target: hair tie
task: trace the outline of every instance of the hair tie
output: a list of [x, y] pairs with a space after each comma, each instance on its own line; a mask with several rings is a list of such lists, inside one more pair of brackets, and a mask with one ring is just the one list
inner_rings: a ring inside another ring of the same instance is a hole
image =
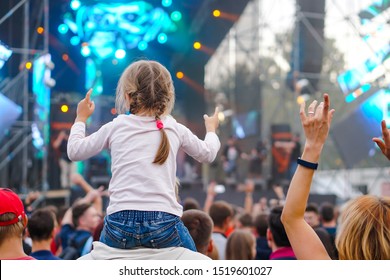
[[160, 129], [164, 128], [164, 126], [161, 120], [159, 119], [156, 120], [156, 125], [159, 130], [162, 130]]

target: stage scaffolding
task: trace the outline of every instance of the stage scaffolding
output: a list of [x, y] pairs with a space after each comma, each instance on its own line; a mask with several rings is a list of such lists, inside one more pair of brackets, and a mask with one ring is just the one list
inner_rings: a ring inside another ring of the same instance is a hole
[[[332, 106], [336, 111], [333, 123], [343, 119], [361, 104], [364, 100], [353, 103], [346, 103], [338, 85], [336, 78], [338, 74], [352, 66], [353, 62], [346, 63], [350, 55], [346, 46], [337, 45], [337, 29], [342, 30], [346, 41], [353, 51], [366, 48], [374, 54], [372, 47], [363, 40], [364, 32], [355, 22], [359, 22], [358, 13], [368, 4], [361, 1], [352, 1], [345, 7], [335, 0], [327, 0], [325, 4], [325, 14], [302, 12], [298, 2], [293, 0], [278, 0], [274, 1], [258, 0], [253, 0], [248, 3], [247, 8], [215, 51], [205, 68], [205, 87], [208, 93], [207, 103], [210, 111], [216, 105], [230, 113], [221, 125], [220, 134], [223, 143], [232, 133], [231, 116], [240, 112], [237, 106], [246, 95], [252, 95], [252, 107], [260, 112], [260, 130], [256, 137], [250, 137], [240, 140], [241, 148], [248, 152], [259, 138], [269, 140], [271, 132], [271, 124], [286, 123], [290, 125], [292, 132], [297, 132], [303, 135], [299, 117], [299, 106], [296, 101], [299, 93], [291, 90], [286, 83], [287, 74], [291, 69], [292, 51], [300, 51], [293, 47], [298, 33], [294, 31], [297, 22], [301, 19], [301, 26], [305, 26], [311, 34], [315, 41], [322, 45], [324, 49], [324, 58], [321, 73], [305, 73], [309, 77], [319, 78], [318, 91], [312, 94], [309, 101], [322, 98], [322, 92], [330, 92], [332, 99]], [[340, 171], [352, 175], [355, 170], [346, 168], [331, 135], [326, 144], [320, 164], [325, 173], [335, 179]], [[374, 157], [369, 157], [357, 168], [374, 167], [375, 171], [371, 170], [374, 183], [383, 180], [390, 180], [383, 158], [379, 155]], [[257, 76], [260, 86], [252, 84], [252, 92], [241, 92], [237, 91], [241, 84], [248, 83], [240, 73], [243, 67], [249, 70], [249, 75]], [[324, 37], [319, 36], [311, 25], [308, 19], [322, 18], [325, 20]], [[337, 180], [326, 180], [326, 187], [323, 181], [318, 189], [332, 191], [332, 186], [337, 184]], [[271, 164], [269, 155], [263, 170], [265, 177], [270, 174]], [[372, 188], [368, 181], [363, 183], [368, 186], [368, 191], [379, 194], [378, 187]], [[345, 188], [350, 189], [357, 182], [352, 182]], [[361, 39], [360, 45], [355, 44]], [[328, 11], [332, 16], [327, 16]]]
[[[47, 167], [48, 147], [43, 147], [43, 155], [41, 168], [33, 167], [33, 160], [31, 156], [32, 142], [33, 137], [31, 129], [32, 121], [31, 103], [33, 103], [32, 96], [29, 90], [29, 84], [30, 80], [28, 70], [23, 66], [26, 62], [45, 54], [49, 53], [49, 0], [21, 0], [14, 5], [0, 20], [0, 26], [8, 21], [12, 21], [16, 12], [23, 11], [22, 45], [9, 45], [14, 54], [7, 63], [15, 63], [11, 60], [20, 60], [19, 68], [20, 72], [14, 77], [6, 77], [0, 85], [0, 92], [23, 109], [21, 119], [14, 123], [10, 129], [8, 135], [1, 140], [0, 153], [0, 186], [5, 187], [16, 188], [18, 192], [25, 193], [32, 189], [43, 191], [48, 191], [47, 174]], [[29, 168], [41, 173], [40, 185], [30, 185], [28, 177], [33, 175], [28, 173]], [[15, 187], [16, 182], [10, 178], [10, 173], [14, 177], [18, 177], [20, 184]], [[39, 27], [43, 27], [44, 31], [41, 36], [35, 31]], [[20, 36], [20, 33], [16, 34], [7, 34], [11, 36]]]

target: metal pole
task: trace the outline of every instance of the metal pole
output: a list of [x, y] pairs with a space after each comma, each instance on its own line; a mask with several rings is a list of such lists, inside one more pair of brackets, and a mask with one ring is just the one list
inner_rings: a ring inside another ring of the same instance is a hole
[[[44, 128], [43, 130], [44, 134], [43, 136], [44, 140], [42, 164], [42, 191], [45, 192], [49, 189], [48, 180], [48, 175], [47, 177], [48, 171], [48, 156], [49, 146], [48, 148], [49, 143], [46, 143], [46, 139], [50, 136], [48, 135], [44, 135], [49, 133], [49, 131], [48, 131]], [[48, 0], [44, 0], [44, 6], [43, 4], [44, 14], [44, 53], [49, 53], [49, 4]], [[48, 120], [49, 122], [49, 117]]]
[[[29, 103], [28, 80], [28, 72], [24, 69], [23, 78], [23, 113], [24, 111], [23, 120], [26, 124], [28, 121], [28, 109]], [[29, 34], [30, 16], [29, 18], [30, 1], [25, 1], [24, 8], [24, 25], [23, 48], [28, 50], [29, 46]], [[22, 159], [22, 182], [21, 186], [22, 188], [22, 192], [26, 190], [27, 186], [28, 159], [28, 142], [26, 142], [23, 148]], [[22, 61], [25, 62], [28, 60], [28, 54], [24, 53], [22, 56]], [[27, 128], [24, 133], [24, 138], [27, 139], [29, 133]]]
[[43, 5], [44, 13], [44, 52], [48, 53], [49, 49], [49, 0], [44, 0], [44, 7]]
[[0, 19], [0, 25], [8, 18], [20, 7], [27, 1], [29, 0], [23, 0], [21, 1], [16, 5], [5, 15]]

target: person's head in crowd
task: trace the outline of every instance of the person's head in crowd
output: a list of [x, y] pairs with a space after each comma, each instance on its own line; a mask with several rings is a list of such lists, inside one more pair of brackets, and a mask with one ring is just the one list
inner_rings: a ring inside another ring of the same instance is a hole
[[308, 204], [305, 210], [304, 217], [305, 221], [313, 228], [320, 226], [320, 220], [319, 211], [317, 205], [313, 203], [309, 203], [311, 204]]
[[22, 243], [23, 233], [27, 225], [28, 219], [24, 207], [23, 203], [16, 193], [15, 193], [9, 189], [4, 188], [0, 188], [0, 259], [15, 259], [26, 258], [27, 256], [24, 252]]
[[341, 212], [339, 228], [336, 237], [336, 245], [339, 255], [339, 259], [356, 260], [390, 260], [390, 199], [368, 195], [364, 195], [354, 199], [347, 203]]
[[217, 229], [223, 232], [227, 232], [225, 231], [229, 228], [233, 215], [233, 210], [231, 206], [231, 205], [224, 201], [215, 201], [211, 206], [209, 212], [210, 217], [212, 218], [214, 225], [214, 232], [216, 228]]
[[197, 251], [205, 255], [212, 250], [213, 245], [211, 237], [213, 228], [213, 222], [209, 215], [201, 210], [195, 209], [191, 209], [183, 212], [181, 219], [188, 230], [196, 246]]
[[258, 214], [256, 215], [254, 219], [254, 226], [255, 232], [257, 236], [256, 241], [256, 259], [259, 260], [268, 260], [271, 253], [272, 252], [268, 244], [267, 236], [268, 224], [268, 212], [267, 214], [263, 212], [264, 213]]
[[72, 222], [75, 229], [81, 230], [85, 230], [90, 232], [93, 233], [98, 224], [100, 220], [100, 219], [99, 215], [96, 209], [92, 204], [86, 203], [76, 203], [72, 208]]
[[238, 218], [237, 228], [244, 229], [248, 229], [252, 230], [254, 225], [253, 220], [253, 218], [251, 214], [247, 213], [242, 213], [244, 214], [240, 214]]
[[283, 206], [279, 206], [272, 209], [269, 215], [268, 220], [267, 240], [268, 240], [269, 247], [274, 251], [279, 248], [284, 247], [291, 247], [291, 245], [284, 227], [282, 223], [280, 218], [283, 210]]
[[188, 198], [184, 199], [183, 204], [183, 211], [189, 210], [192, 209], [200, 209], [200, 206], [197, 200], [191, 197], [186, 197]]
[[251, 260], [255, 258], [256, 254], [256, 241], [254, 235], [248, 230], [237, 229], [229, 237], [227, 241], [226, 247], [226, 251], [225, 256], [226, 260]]
[[55, 257], [51, 251], [51, 244], [54, 237], [55, 232], [55, 228], [57, 224], [56, 217], [52, 207], [46, 207], [39, 209], [35, 210], [30, 217], [27, 228], [28, 228], [28, 233], [32, 240], [32, 251], [30, 255], [35, 258], [41, 260], [58, 260], [61, 258]]
[[320, 209], [320, 216], [321, 222], [323, 226], [329, 226], [327, 225], [335, 226], [337, 218], [334, 205], [328, 202], [325, 202], [321, 204]]
[[[33, 242], [33, 248], [34, 246], [34, 242], [47, 241], [51, 241], [56, 223], [54, 213], [48, 208], [43, 209], [38, 209], [33, 212], [29, 219], [28, 225], [27, 227], [29, 235]], [[50, 242], [49, 246], [50, 248]]]
[[257, 233], [259, 237], [266, 237], [266, 235], [268, 227], [268, 214], [258, 214], [254, 219], [254, 226]]

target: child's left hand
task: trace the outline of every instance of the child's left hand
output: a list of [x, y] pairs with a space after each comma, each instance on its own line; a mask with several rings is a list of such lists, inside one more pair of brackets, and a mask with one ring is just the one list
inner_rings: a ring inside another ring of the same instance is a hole
[[94, 111], [95, 107], [94, 101], [91, 101], [90, 96], [92, 92], [92, 89], [91, 89], [86, 93], [86, 97], [79, 102], [77, 109], [77, 114], [76, 121], [86, 122], [87, 119], [91, 116]]
[[206, 132], [215, 132], [219, 125], [219, 120], [218, 116], [219, 110], [216, 106], [214, 114], [211, 116], [209, 116], [206, 114], [203, 116], [204, 118], [206, 130]]

